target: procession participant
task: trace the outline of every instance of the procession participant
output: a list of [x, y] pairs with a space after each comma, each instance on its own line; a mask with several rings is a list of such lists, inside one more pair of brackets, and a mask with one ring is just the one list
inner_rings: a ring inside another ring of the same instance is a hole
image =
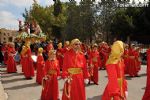
[[136, 58], [137, 64], [137, 72], [139, 72], [141, 68], [141, 64], [140, 55], [140, 51], [142, 48], [141, 47], [137, 47], [137, 49], [135, 51]]
[[128, 61], [129, 66], [128, 70], [128, 74], [132, 77], [138, 76], [139, 67], [138, 69], [139, 66], [138, 65], [138, 60], [139, 56], [135, 48], [135, 45], [133, 44], [131, 44], [129, 48], [129, 63]]
[[22, 66], [22, 70], [23, 74], [25, 71], [26, 63], [25, 65], [26, 61], [26, 56], [23, 54], [27, 51], [25, 50], [26, 48], [23, 44], [21, 54], [20, 53], [21, 58], [20, 63]]
[[102, 96], [102, 100], [126, 100], [127, 87], [127, 83], [124, 77], [124, 66], [125, 66], [123, 61], [122, 56], [124, 52], [124, 48], [123, 43], [122, 41], [117, 41], [115, 42], [114, 42], [112, 46], [110, 55], [108, 60], [106, 64], [106, 68], [108, 76], [108, 83]]
[[8, 45], [4, 43], [4, 47], [3, 45], [2, 50], [4, 54], [4, 64], [7, 64], [8, 56]]
[[128, 65], [129, 59], [129, 45], [127, 43], [125, 46], [123, 58], [124, 58], [125, 67], [124, 72], [125, 70], [125, 74], [128, 74], [129, 64]]
[[85, 78], [87, 83], [88, 75], [88, 74], [86, 66], [86, 60], [84, 55], [81, 51], [80, 44], [82, 43], [78, 40], [80, 39], [73, 39], [71, 42], [71, 47], [72, 47], [69, 51], [65, 53], [64, 58], [63, 65], [62, 78], [64, 78], [66, 80], [64, 85], [63, 92], [62, 100], [86, 100], [85, 89], [84, 80]]
[[45, 62], [42, 54], [43, 50], [43, 48], [38, 48], [38, 53], [36, 65], [37, 65], [37, 69], [36, 82], [39, 84], [43, 83], [42, 82], [42, 80], [44, 76], [44, 72]]
[[7, 72], [10, 73], [15, 73], [17, 70], [16, 65], [16, 61], [15, 63], [14, 57], [16, 52], [15, 51], [14, 44], [13, 43], [9, 43], [8, 46], [8, 54], [7, 67]]
[[23, 66], [25, 66], [24, 73], [24, 74], [26, 78], [27, 79], [31, 79], [34, 75], [33, 61], [31, 57], [32, 53], [31, 55], [30, 43], [29, 39], [26, 39], [24, 47], [25, 45], [25, 47], [21, 52], [21, 53], [25, 58], [24, 59], [25, 61]]
[[90, 53], [89, 57], [90, 67], [89, 65], [90, 69], [89, 71], [90, 75], [90, 78], [89, 85], [91, 80], [92, 82], [93, 80], [94, 84], [98, 85], [98, 67], [101, 66], [101, 61], [98, 50], [97, 47], [98, 49], [98, 45], [96, 44], [95, 43], [92, 47], [92, 51]]
[[61, 41], [58, 45], [58, 50], [57, 48], [56, 56], [58, 60], [60, 65], [60, 69], [62, 70], [63, 62], [63, 50]]
[[53, 44], [54, 43], [50, 40], [47, 45], [46, 48], [47, 53], [48, 52], [53, 49], [54, 49]]
[[70, 50], [70, 46], [69, 48], [70, 42], [69, 41], [65, 41], [63, 49], [63, 53], [65, 54], [66, 52]]
[[99, 50], [100, 55], [102, 59], [102, 66], [100, 66], [100, 69], [105, 69], [106, 62], [108, 59], [110, 51], [110, 48], [106, 42], [102, 42], [100, 45]]
[[43, 79], [43, 85], [42, 83], [43, 87], [41, 96], [41, 100], [58, 100], [59, 96], [58, 93], [59, 95], [58, 86], [58, 82], [57, 78], [60, 74], [59, 65], [58, 59], [57, 61], [56, 56], [55, 50], [50, 50], [48, 54], [49, 58], [48, 59], [45, 63], [45, 70], [46, 74]]
[[149, 100], [150, 98], [150, 47], [147, 51], [147, 80], [145, 92], [143, 96], [142, 100]]

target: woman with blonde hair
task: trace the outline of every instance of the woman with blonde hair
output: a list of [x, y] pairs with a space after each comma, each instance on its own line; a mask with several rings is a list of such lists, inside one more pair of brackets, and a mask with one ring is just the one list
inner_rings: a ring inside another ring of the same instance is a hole
[[124, 76], [124, 66], [125, 68], [124, 62], [122, 56], [124, 53], [124, 43], [121, 41], [118, 41], [114, 42], [111, 48], [111, 54], [109, 55], [109, 59], [107, 60], [106, 67], [107, 72], [108, 76], [108, 83], [102, 96], [102, 100], [126, 100], [127, 90], [127, 83]]

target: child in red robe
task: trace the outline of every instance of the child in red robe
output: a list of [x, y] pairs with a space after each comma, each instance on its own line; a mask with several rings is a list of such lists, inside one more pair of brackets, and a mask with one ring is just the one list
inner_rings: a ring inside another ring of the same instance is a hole
[[62, 43], [60, 43], [59, 42], [57, 51], [56, 56], [58, 60], [60, 65], [60, 69], [62, 70], [63, 62], [63, 52]]
[[58, 100], [58, 96], [59, 98], [58, 93], [59, 95], [58, 88], [58, 82], [57, 77], [58, 77], [60, 73], [59, 64], [58, 60], [56, 58], [56, 54], [54, 50], [50, 50], [50, 52], [48, 54], [49, 58], [48, 59], [45, 63], [45, 70], [46, 74], [44, 78], [43, 79], [43, 87], [41, 96], [41, 100]]
[[8, 47], [8, 54], [7, 67], [7, 72], [9, 73], [13, 73], [17, 71], [16, 64], [15, 59], [14, 61], [15, 51], [14, 44], [12, 43], [10, 43]]
[[101, 61], [97, 47], [99, 46], [96, 44], [95, 43], [92, 47], [92, 51], [91, 51], [89, 56], [90, 68], [90, 78], [89, 85], [91, 80], [92, 81], [97, 85], [98, 85], [98, 67], [101, 66]]
[[44, 72], [45, 62], [42, 54], [43, 50], [43, 48], [38, 48], [38, 52], [37, 63], [37, 71], [36, 82], [39, 84], [43, 83], [42, 82], [42, 80], [44, 76]]
[[24, 65], [22, 66], [26, 67], [24, 69], [24, 74], [26, 78], [26, 79], [30, 79], [34, 76], [34, 72], [33, 61], [31, 57], [32, 53], [31, 55], [30, 42], [31, 41], [26, 40], [25, 45], [23, 46], [25, 46], [23, 50], [22, 49], [21, 54], [24, 58], [24, 62], [23, 60], [24, 64], [23, 62]]

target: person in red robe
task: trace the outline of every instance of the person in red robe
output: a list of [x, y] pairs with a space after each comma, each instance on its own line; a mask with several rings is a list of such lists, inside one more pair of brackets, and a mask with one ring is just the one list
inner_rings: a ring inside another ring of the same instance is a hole
[[63, 65], [62, 78], [66, 79], [65, 80], [65, 84], [64, 84], [62, 100], [86, 100], [85, 89], [84, 80], [84, 78], [87, 83], [87, 81], [89, 76], [87, 71], [86, 64], [86, 60], [84, 55], [81, 51], [80, 44], [82, 43], [78, 40], [80, 39], [73, 39], [71, 42], [71, 47], [72, 47], [69, 51], [65, 53], [64, 58]]
[[147, 80], [145, 92], [143, 96], [142, 100], [149, 100], [150, 98], [150, 47], [147, 51]]
[[7, 72], [10, 73], [15, 73], [17, 71], [16, 64], [15, 59], [14, 61], [15, 51], [14, 44], [12, 43], [10, 43], [8, 47], [8, 54], [7, 67]]
[[22, 66], [22, 71], [24, 74], [25, 69], [26, 65], [25, 67], [26, 63], [25, 65], [26, 62], [26, 59], [24, 58], [26, 58], [23, 52], [24, 51], [26, 47], [24, 46], [22, 46], [22, 51], [20, 55], [21, 55], [21, 59], [20, 63]]
[[128, 74], [129, 64], [128, 65], [129, 61], [129, 47], [127, 43], [125, 46], [125, 48], [123, 57], [124, 59], [125, 67], [124, 71], [125, 69], [125, 74]]
[[63, 49], [63, 54], [64, 54], [71, 49], [70, 48], [69, 45], [70, 47], [70, 42], [69, 41], [65, 41]]
[[140, 50], [143, 48], [139, 47], [138, 47], [135, 52], [137, 64], [137, 72], [139, 72], [141, 68], [141, 64], [140, 55]]
[[60, 72], [59, 66], [59, 62], [56, 58], [56, 54], [54, 50], [50, 50], [48, 54], [49, 58], [48, 59], [45, 63], [45, 70], [46, 74], [44, 78], [43, 79], [43, 87], [41, 96], [41, 100], [58, 100], [59, 96], [58, 93], [59, 95], [58, 86], [58, 82], [57, 77], [59, 76]]
[[123, 52], [124, 54], [124, 49], [123, 42], [121, 41], [117, 41], [115, 42], [114, 42], [111, 49], [111, 53], [108, 60], [106, 64], [106, 68], [108, 76], [108, 83], [106, 87], [102, 96], [102, 100], [126, 100], [127, 88], [127, 83], [124, 77], [124, 62], [122, 58]]
[[97, 47], [98, 49], [98, 45], [96, 44], [95, 43], [92, 47], [92, 51], [91, 51], [89, 56], [90, 68], [89, 72], [90, 74], [90, 78], [89, 85], [91, 80], [92, 82], [93, 80], [94, 84], [98, 85], [98, 67], [101, 66], [101, 61], [99, 53]]
[[37, 63], [37, 68], [36, 81], [39, 85], [40, 84], [42, 83], [42, 80], [44, 76], [44, 72], [45, 62], [42, 54], [43, 50], [43, 48], [38, 48], [38, 52], [37, 61], [36, 65]]
[[102, 66], [101, 64], [100, 69], [105, 69], [106, 62], [108, 59], [110, 51], [110, 48], [106, 42], [102, 42], [100, 45], [99, 50], [100, 55], [102, 59]]
[[133, 77], [138, 76], [139, 68], [139, 59], [138, 61], [139, 57], [139, 56], [135, 48], [135, 46], [133, 43], [131, 46], [130, 44], [129, 53], [129, 58], [128, 62], [129, 60], [128, 65], [129, 63], [128, 72], [129, 76]]
[[6, 44], [5, 43], [2, 49], [2, 50], [4, 54], [4, 64], [7, 64], [8, 56], [8, 45]]
[[63, 52], [62, 43], [59, 43], [58, 46], [57, 53], [56, 51], [56, 56], [58, 60], [60, 65], [60, 69], [62, 70], [63, 62]]
[[54, 49], [52, 41], [49, 41], [48, 45], [46, 47], [46, 51], [48, 52], [53, 49]]
[[25, 66], [24, 70], [24, 74], [26, 78], [26, 79], [30, 79], [34, 76], [34, 72], [33, 61], [31, 57], [32, 53], [31, 55], [30, 42], [29, 40], [26, 40], [25, 45], [24, 44], [25, 48], [21, 51], [22, 56], [24, 56], [24, 60], [25, 60], [23, 64], [25, 64], [22, 66]]

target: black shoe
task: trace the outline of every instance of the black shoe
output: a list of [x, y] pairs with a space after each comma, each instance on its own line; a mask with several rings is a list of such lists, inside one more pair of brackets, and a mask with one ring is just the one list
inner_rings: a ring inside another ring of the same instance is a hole
[[94, 82], [94, 84], [99, 85], [99, 84]]

